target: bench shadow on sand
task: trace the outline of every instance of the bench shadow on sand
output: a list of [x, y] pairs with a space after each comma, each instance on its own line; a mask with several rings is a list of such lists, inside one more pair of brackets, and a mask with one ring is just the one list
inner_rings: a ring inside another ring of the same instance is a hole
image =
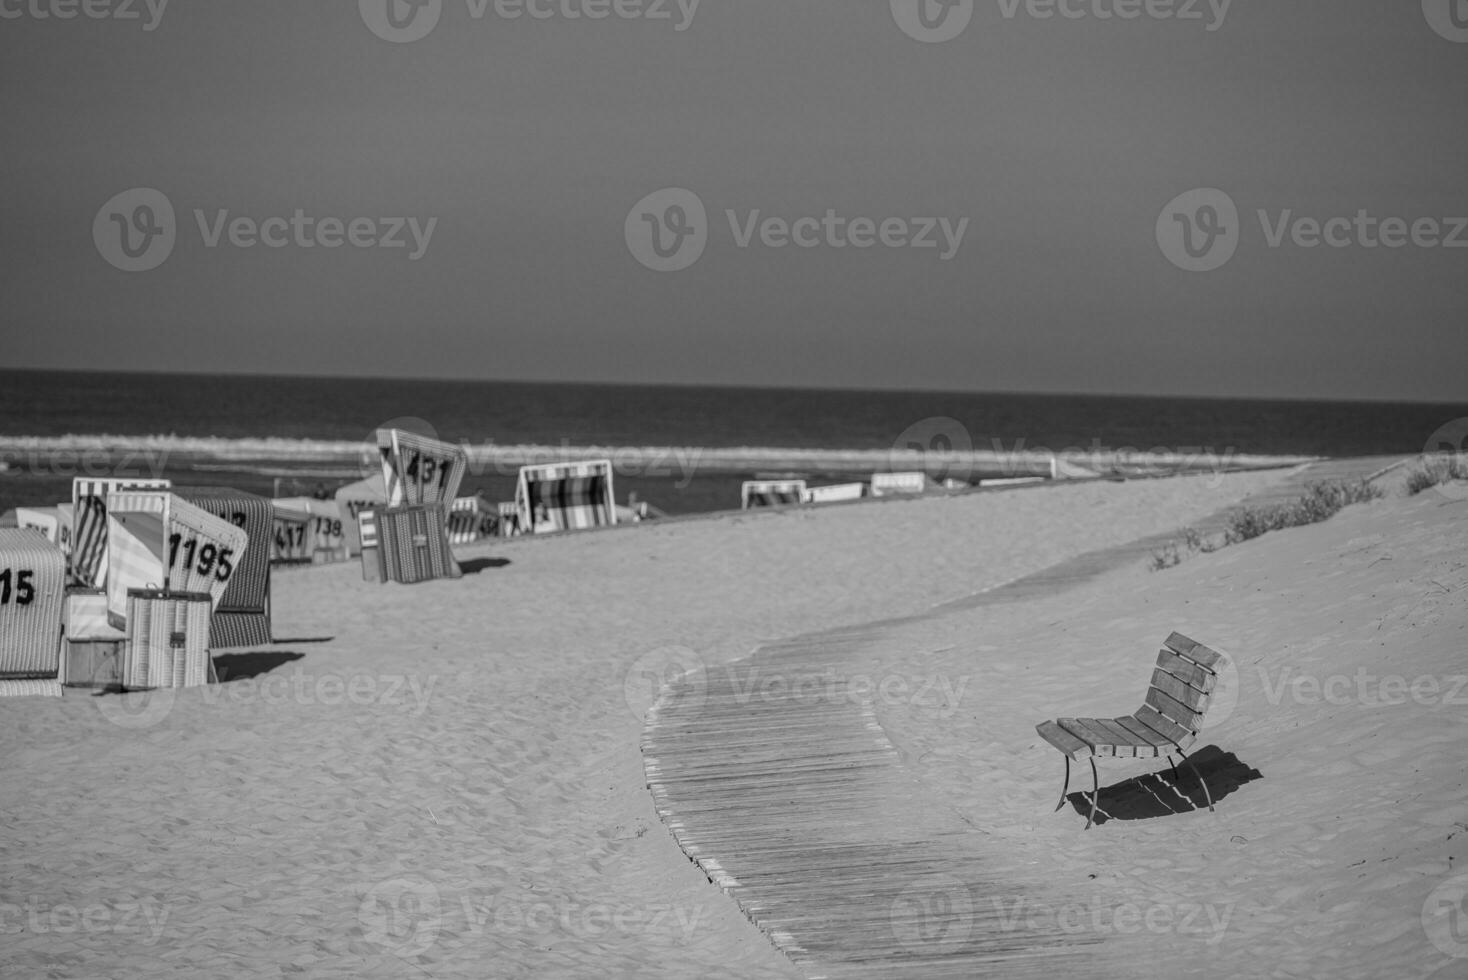
[[[1164, 759], [1162, 767], [1100, 788], [1095, 822], [1098, 826], [1110, 820], [1138, 820], [1162, 817], [1207, 808], [1208, 804], [1202, 787], [1186, 764], [1178, 766], [1176, 777]], [[1204, 779], [1216, 807], [1243, 784], [1263, 778], [1262, 773], [1215, 745], [1210, 745], [1192, 754], [1190, 758]], [[1089, 790], [1068, 793], [1067, 799], [1080, 817], [1085, 818], [1091, 810]]]
[[506, 567], [511, 563], [510, 559], [490, 557], [488, 558], [477, 558], [460, 561], [459, 566], [464, 575], [478, 575], [486, 569]]

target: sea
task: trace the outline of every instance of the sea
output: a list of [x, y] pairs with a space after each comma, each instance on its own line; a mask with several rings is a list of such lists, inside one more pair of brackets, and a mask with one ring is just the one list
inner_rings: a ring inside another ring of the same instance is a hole
[[181, 485], [220, 485], [278, 497], [328, 492], [373, 470], [370, 447], [379, 426], [410, 428], [478, 449], [461, 493], [480, 493], [490, 501], [513, 499], [518, 463], [604, 455], [614, 460], [614, 491], [620, 504], [631, 494], [669, 516], [738, 508], [743, 480], [779, 476], [837, 483], [886, 468], [894, 448], [985, 456], [958, 476], [1020, 475], [998, 464], [1018, 453], [1112, 454], [1112, 458], [1198, 460], [1215, 468], [1288, 462], [1294, 458], [1421, 453], [1444, 428], [1468, 417], [1468, 404], [1264, 400], [1086, 395], [570, 384], [560, 383], [2, 370], [0, 374], [0, 510], [69, 500], [74, 475], [164, 476]]

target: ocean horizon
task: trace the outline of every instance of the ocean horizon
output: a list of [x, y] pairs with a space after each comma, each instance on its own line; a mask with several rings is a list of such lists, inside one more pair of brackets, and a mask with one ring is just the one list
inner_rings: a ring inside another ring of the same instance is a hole
[[362, 448], [384, 424], [415, 428], [470, 447], [474, 462], [463, 491], [509, 500], [519, 463], [605, 455], [617, 461], [619, 501], [630, 491], [670, 514], [736, 508], [741, 480], [774, 473], [832, 479], [891, 468], [928, 468], [939, 458], [949, 461], [934, 475], [967, 478], [1026, 475], [1048, 454], [1107, 456], [1194, 470], [1249, 468], [1301, 458], [1420, 453], [1438, 428], [1468, 414], [1468, 404], [1068, 394], [775, 388], [77, 371], [4, 370], [0, 383], [0, 509], [68, 500], [71, 477], [116, 471], [173, 478], [179, 484], [229, 485], [259, 493], [301, 493], [361, 478]]

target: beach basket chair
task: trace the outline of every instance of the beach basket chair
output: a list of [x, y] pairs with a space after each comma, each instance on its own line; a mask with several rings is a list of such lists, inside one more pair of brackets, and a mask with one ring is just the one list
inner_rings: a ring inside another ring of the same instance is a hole
[[469, 497], [461, 497], [454, 500], [448, 515], [448, 534], [450, 543], [456, 545], [472, 544], [485, 536], [488, 528], [492, 528], [494, 521], [493, 515], [489, 514], [487, 504], [479, 495]]
[[[60, 693], [59, 675], [62, 634], [62, 614], [67, 573], [64, 556], [58, 546], [33, 529], [0, 528], [0, 682], [16, 689], [0, 693]], [[12, 682], [45, 681], [42, 685], [26, 684], [17, 686]]]
[[757, 480], [743, 482], [741, 488], [741, 509], [751, 509], [795, 505], [804, 502], [807, 492], [806, 480]]
[[462, 447], [400, 429], [379, 429], [376, 434], [382, 463], [386, 502], [389, 506], [436, 504], [446, 512], [452, 505], [467, 469], [467, 453]]
[[107, 599], [105, 590], [70, 588], [65, 598], [63, 625], [65, 637], [59, 680], [64, 687], [115, 689], [122, 686], [127, 633], [112, 626], [107, 615]]
[[209, 643], [214, 596], [206, 592], [136, 589], [128, 592], [127, 633], [123, 669], [123, 686], [128, 689], [195, 687], [216, 682]]
[[926, 472], [899, 472], [897, 473], [874, 473], [871, 479], [871, 496], [876, 497], [924, 494], [929, 488], [930, 482]]
[[368, 478], [342, 487], [336, 491], [335, 500], [343, 534], [346, 560], [359, 555], [362, 549], [359, 516], [363, 510], [380, 508], [387, 505], [386, 481], [380, 473]]
[[520, 533], [541, 533], [588, 529], [617, 524], [617, 517], [613, 494], [613, 473], [610, 459], [525, 466], [520, 469], [516, 492], [516, 508]]
[[33, 530], [42, 534], [50, 541], [65, 550], [62, 544], [60, 516], [56, 507], [17, 507], [16, 512], [16, 528]]
[[105, 586], [107, 566], [107, 496], [114, 491], [135, 490], [166, 490], [172, 485], [168, 479], [110, 478], [78, 478], [73, 479], [71, 549], [69, 557], [71, 584], [84, 588], [101, 588]]
[[283, 506], [277, 500], [273, 505], [272, 524], [272, 535], [270, 545], [270, 560], [272, 564], [312, 564], [314, 551], [313, 518], [309, 512], [302, 510], [293, 510]]
[[285, 523], [299, 522], [305, 514], [306, 525], [302, 530], [297, 523], [283, 537], [279, 548], [272, 547], [272, 560], [282, 563], [306, 562], [320, 564], [348, 560], [353, 554], [348, 545], [349, 534], [342, 516], [341, 504], [335, 499], [325, 500], [307, 497], [277, 498], [272, 501], [276, 515], [285, 515]]
[[435, 503], [363, 511], [359, 516], [364, 545], [362, 553], [364, 580], [408, 584], [443, 578], [459, 578], [462, 573], [450, 550], [445, 514], [441, 506]]
[[274, 527], [274, 508], [269, 498], [231, 488], [213, 487], [178, 487], [172, 492], [178, 497], [244, 531], [247, 539], [244, 552], [235, 558], [235, 567], [213, 611], [210, 629], [210, 648], [215, 649], [260, 645], [271, 643], [270, 576], [270, 548]]
[[519, 523], [519, 511], [518, 504], [512, 500], [507, 502], [498, 502], [496, 506], [498, 520], [497, 531], [499, 536], [504, 538], [515, 537], [522, 533]]
[[1083, 718], [1062, 718], [1037, 725], [1038, 734], [1065, 757], [1065, 781], [1057, 811], [1064, 806], [1069, 785], [1071, 760], [1087, 757], [1094, 778], [1086, 830], [1093, 825], [1100, 793], [1095, 758], [1155, 758], [1166, 755], [1170, 762], [1175, 751], [1201, 783], [1210, 812], [1215, 811], [1208, 785], [1186, 754], [1201, 732], [1202, 720], [1218, 681], [1218, 671], [1223, 655], [1175, 631], [1171, 633], [1159, 653], [1144, 703], [1133, 715], [1111, 719]]
[[123, 491], [110, 493], [107, 502], [108, 565], [106, 575], [109, 619], [116, 628], [127, 629], [128, 592], [135, 589], [209, 593], [216, 608], [248, 552], [249, 537], [245, 530], [167, 491]]
[[848, 483], [835, 485], [809, 488], [805, 491], [802, 499], [802, 503], [822, 504], [852, 501], [862, 499], [865, 494], [865, 484], [859, 483]]

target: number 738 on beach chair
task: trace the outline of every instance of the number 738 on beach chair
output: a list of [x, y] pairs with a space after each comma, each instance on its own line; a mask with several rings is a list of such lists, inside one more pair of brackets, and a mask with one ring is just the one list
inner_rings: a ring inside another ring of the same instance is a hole
[[[1112, 719], [1062, 718], [1037, 725], [1039, 735], [1064, 755], [1066, 768], [1065, 781], [1057, 811], [1064, 805], [1069, 784], [1071, 760], [1084, 756], [1090, 763], [1093, 779], [1090, 810], [1086, 830], [1094, 823], [1099, 791], [1095, 757], [1154, 758], [1164, 755], [1171, 761], [1174, 752], [1185, 762], [1202, 785], [1210, 812], [1214, 809], [1208, 785], [1186, 754], [1200, 732], [1202, 719], [1218, 681], [1218, 674], [1223, 655], [1174, 631], [1167, 639], [1159, 654], [1144, 704], [1134, 715]], [[1178, 773], [1173, 761], [1173, 777]]]

